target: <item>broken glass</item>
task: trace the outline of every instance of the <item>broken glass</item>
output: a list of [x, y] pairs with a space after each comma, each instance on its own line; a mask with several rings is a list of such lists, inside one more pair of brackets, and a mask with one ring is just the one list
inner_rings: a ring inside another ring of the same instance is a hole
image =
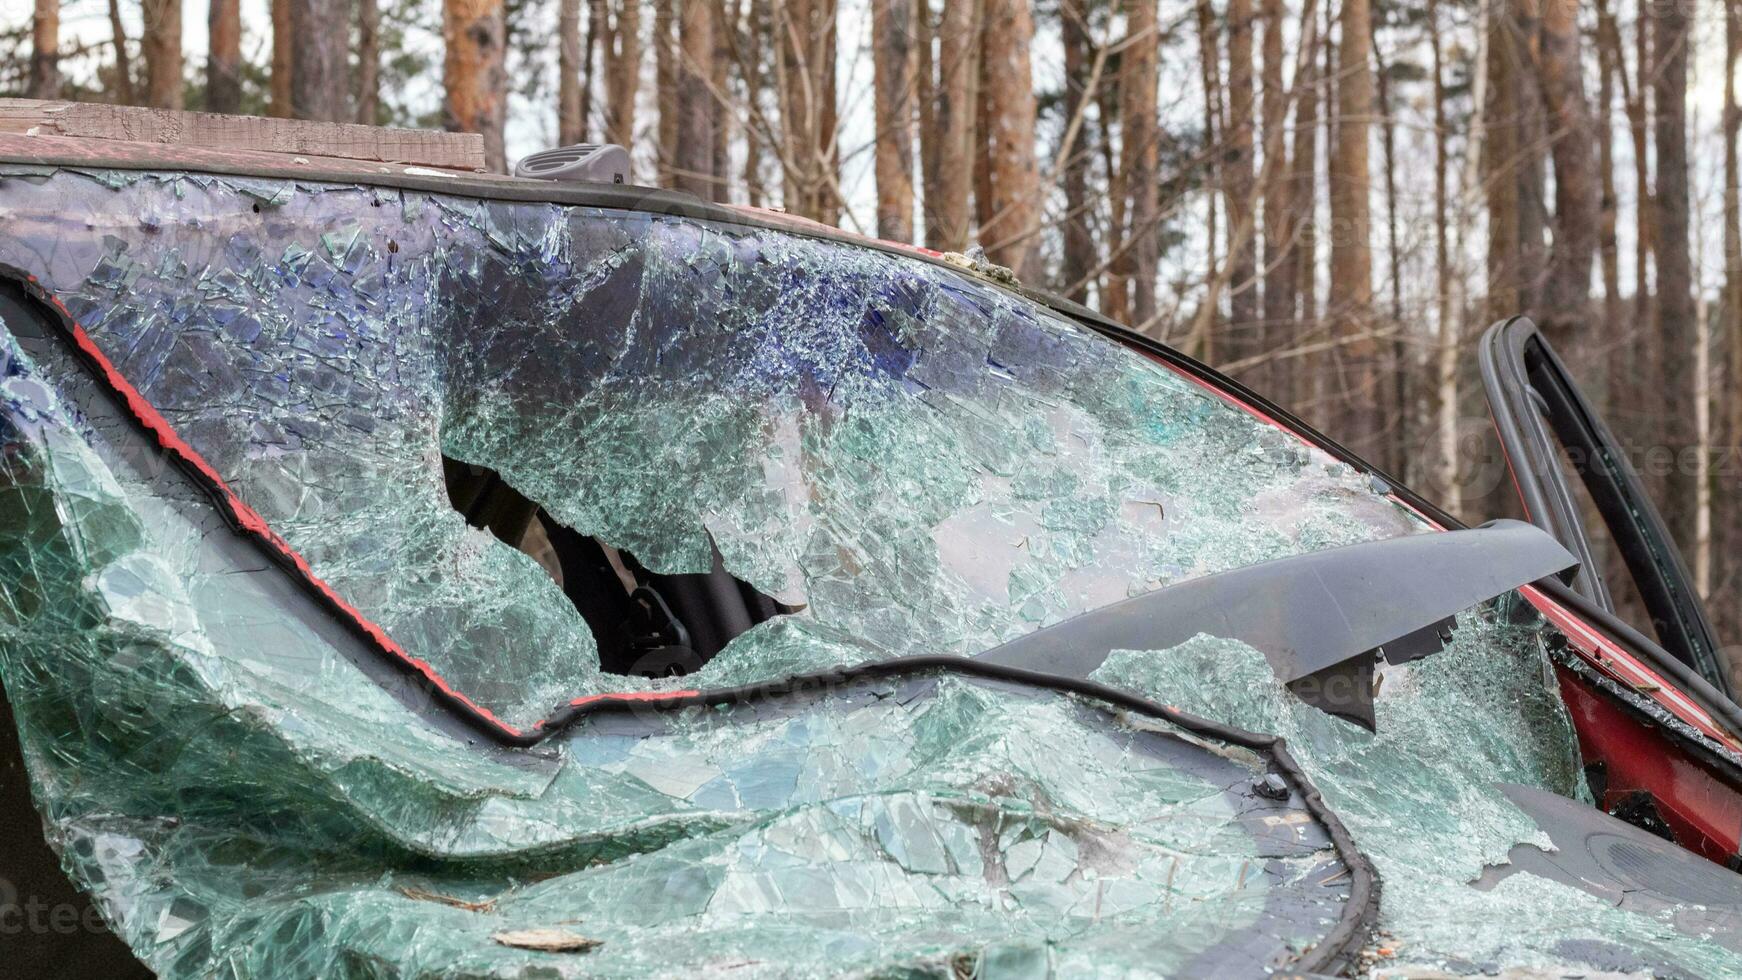
[[[960, 271], [858, 245], [679, 215], [492, 200], [387, 188], [169, 174], [24, 170], [0, 177], [0, 261], [35, 275], [149, 402], [337, 593], [481, 707], [525, 730], [574, 697], [617, 691], [737, 686], [909, 654], [972, 654], [1062, 618], [1196, 575], [1426, 528], [1359, 473], [1166, 368]], [[369, 672], [321, 622], [285, 615], [279, 573], [236, 549], [209, 501], [162, 466], [74, 360], [8, 334], [4, 357], [6, 475], [0, 494], [5, 631], [0, 663], [52, 844], [139, 957], [166, 975], [521, 975], [748, 969], [758, 972], [1138, 969], [1182, 973], [1287, 965], [1327, 934], [1347, 898], [1335, 853], [1298, 808], [1275, 816], [1300, 836], [1261, 833], [1263, 758], [1058, 695], [969, 680], [890, 681], [742, 707], [592, 718], [531, 750], [510, 750], [440, 721], [414, 685]], [[1583, 893], [1516, 875], [1486, 893], [1465, 884], [1535, 829], [1491, 786], [1496, 777], [1577, 795], [1577, 755], [1532, 628], [1471, 615], [1448, 652], [1387, 673], [1378, 738], [1298, 707], [1246, 649], [1202, 638], [1170, 651], [1122, 654], [1101, 670], [1115, 686], [1261, 731], [1281, 731], [1386, 878], [1381, 923], [1422, 962], [1575, 962], [1568, 941], [1620, 935], [1717, 971], [1728, 952], [1596, 913]], [[490, 469], [557, 522], [668, 576], [724, 568], [789, 610], [740, 634], [695, 675], [659, 681], [601, 671], [594, 632], [546, 569], [455, 513], [444, 487], [442, 457]], [[1532, 901], [1566, 910], [1519, 931], [1516, 916]]]

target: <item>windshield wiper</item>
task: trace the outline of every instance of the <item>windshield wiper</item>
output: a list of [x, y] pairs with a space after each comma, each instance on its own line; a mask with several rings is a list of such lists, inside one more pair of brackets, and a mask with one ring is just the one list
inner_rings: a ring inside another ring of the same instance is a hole
[[1263, 653], [1279, 678], [1308, 703], [1373, 730], [1372, 675], [1376, 653], [1397, 664], [1440, 650], [1456, 613], [1540, 579], [1577, 570], [1575, 558], [1550, 535], [1532, 524], [1502, 519], [1473, 529], [1417, 534], [1313, 552], [1192, 579], [1088, 612], [977, 655], [978, 661], [1085, 679], [1115, 650], [1162, 650], [1201, 634], [1241, 641]]

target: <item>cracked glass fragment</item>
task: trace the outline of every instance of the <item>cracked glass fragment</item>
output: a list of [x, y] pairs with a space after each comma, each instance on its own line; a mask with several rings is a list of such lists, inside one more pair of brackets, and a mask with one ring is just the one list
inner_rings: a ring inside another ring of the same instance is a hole
[[[265, 179], [23, 168], [0, 173], [0, 261], [33, 273], [182, 438], [343, 598], [482, 707], [521, 728], [590, 693], [746, 685], [899, 655], [970, 654], [1108, 602], [1230, 567], [1426, 529], [1358, 473], [1171, 371], [1028, 302], [952, 270], [854, 245], [676, 216]], [[166, 976], [565, 975], [741, 970], [756, 973], [1011, 971], [1249, 973], [1290, 965], [1345, 913], [1347, 869], [1299, 803], [1258, 796], [1262, 757], [1052, 693], [939, 677], [885, 681], [737, 706], [592, 717], [530, 752], [500, 749], [440, 721], [424, 690], [355, 660], [327, 622], [284, 615], [287, 582], [103, 402], [85, 368], [5, 326], [0, 342], [0, 668], [51, 843], [135, 954]], [[1382, 923], [1426, 963], [1474, 949], [1505, 963], [1556, 964], [1593, 937], [1665, 951], [1697, 974], [1737, 972], [1733, 958], [1545, 881], [1513, 876], [1486, 893], [1465, 887], [1483, 864], [1536, 832], [1491, 780], [1581, 793], [1571, 728], [1545, 688], [1536, 630], [1470, 614], [1446, 653], [1385, 673], [1379, 739], [1292, 702], [1252, 652], [1211, 639], [1110, 659], [1104, 682], [1288, 740], [1385, 879]], [[675, 607], [723, 582], [747, 613], [684, 678], [624, 674], [643, 649], [624, 605], [641, 584]], [[566, 929], [600, 944], [569, 960], [493, 937]], [[622, 593], [609, 616], [586, 603], [601, 581]]]

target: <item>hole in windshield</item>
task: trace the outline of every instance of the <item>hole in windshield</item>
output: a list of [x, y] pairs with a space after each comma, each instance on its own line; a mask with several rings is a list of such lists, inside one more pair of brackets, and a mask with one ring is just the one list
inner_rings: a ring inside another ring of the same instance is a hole
[[711, 571], [697, 574], [661, 574], [650, 572], [629, 552], [565, 526], [489, 468], [462, 463], [443, 456], [443, 474], [450, 503], [472, 527], [482, 529], [531, 558], [550, 576], [585, 620], [597, 643], [602, 671], [648, 677], [682, 676], [698, 670], [734, 638], [757, 624], [794, 611], [727, 572], [716, 548]]

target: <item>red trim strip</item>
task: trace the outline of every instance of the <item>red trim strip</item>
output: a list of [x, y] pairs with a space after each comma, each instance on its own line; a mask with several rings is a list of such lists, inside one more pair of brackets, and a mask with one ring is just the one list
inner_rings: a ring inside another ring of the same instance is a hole
[[[378, 652], [430, 682], [439, 692], [476, 721], [514, 739], [525, 739], [529, 732], [507, 722], [454, 687], [426, 661], [410, 654], [313, 571], [309, 563], [257, 512], [241, 499], [210, 463], [194, 449], [112, 363], [58, 297], [48, 292], [33, 275], [25, 276], [31, 292], [61, 313], [60, 330], [112, 394], [123, 403], [135, 422], [155, 440], [156, 444], [219, 504], [226, 519], [240, 532], [283, 560], [289, 573], [317, 594], [349, 625], [368, 639]], [[627, 692], [590, 695], [571, 700], [569, 708], [609, 702], [653, 702], [695, 696], [696, 690]], [[534, 723], [531, 732], [541, 731], [549, 718]]]

